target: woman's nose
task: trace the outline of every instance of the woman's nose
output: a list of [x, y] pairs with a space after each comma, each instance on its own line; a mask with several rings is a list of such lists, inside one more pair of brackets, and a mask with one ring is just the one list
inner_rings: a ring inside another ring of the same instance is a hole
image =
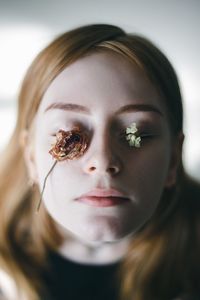
[[84, 172], [88, 174], [106, 174], [106, 173], [112, 176], [116, 175], [121, 172], [122, 168], [122, 163], [119, 156], [117, 155], [116, 150], [111, 146], [111, 142], [107, 143], [103, 142], [101, 146], [98, 142], [98, 145], [92, 147], [91, 151], [89, 151], [89, 156], [85, 162], [84, 165]]

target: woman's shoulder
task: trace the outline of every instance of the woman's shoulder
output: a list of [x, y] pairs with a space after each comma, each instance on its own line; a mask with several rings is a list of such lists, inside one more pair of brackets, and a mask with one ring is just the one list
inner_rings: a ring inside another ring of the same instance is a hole
[[18, 299], [17, 294], [17, 289], [14, 281], [4, 270], [0, 269], [0, 300], [16, 300]]

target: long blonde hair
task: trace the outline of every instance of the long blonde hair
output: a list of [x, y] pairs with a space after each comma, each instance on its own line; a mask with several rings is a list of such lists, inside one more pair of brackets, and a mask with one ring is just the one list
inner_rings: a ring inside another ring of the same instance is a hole
[[[172, 135], [176, 136], [182, 129], [182, 102], [178, 83], [175, 72], [167, 59], [158, 48], [145, 38], [136, 35], [128, 34], [118, 27], [110, 25], [99, 24], [84, 26], [67, 32], [57, 38], [38, 55], [29, 68], [23, 82], [19, 96], [18, 117], [15, 129], [9, 143], [0, 158], [0, 265], [15, 281], [19, 291], [23, 290], [25, 296], [31, 300], [38, 300], [43, 286], [41, 272], [49, 266], [44, 262], [49, 250], [56, 250], [62, 243], [63, 237], [42, 205], [39, 215], [35, 213], [35, 203], [40, 198], [38, 186], [33, 189], [29, 185], [29, 181], [23, 155], [23, 148], [20, 143], [20, 135], [23, 130], [30, 130], [33, 121], [44, 92], [55, 77], [67, 66], [85, 55], [98, 51], [109, 51], [117, 53], [143, 69], [164, 97], [169, 115]], [[186, 176], [181, 163], [179, 169], [178, 183], [173, 189], [164, 191], [159, 205], [154, 215], [136, 235], [132, 243], [120, 270], [121, 293], [122, 299], [131, 299], [134, 294], [134, 300], [168, 299], [176, 296], [183, 292], [197, 289], [197, 280], [199, 273], [197, 266], [198, 253], [197, 234], [197, 225], [199, 206], [197, 199], [199, 195], [199, 187]]]

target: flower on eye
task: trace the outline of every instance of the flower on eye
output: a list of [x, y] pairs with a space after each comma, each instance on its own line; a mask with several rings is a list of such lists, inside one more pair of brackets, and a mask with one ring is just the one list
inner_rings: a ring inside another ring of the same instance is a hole
[[132, 123], [129, 128], [128, 126], [126, 129], [126, 134], [135, 134], [138, 130], [136, 126], [136, 123]]
[[59, 130], [57, 134], [56, 135], [56, 142], [50, 150], [49, 152], [55, 159], [59, 161], [68, 160], [72, 160], [78, 158], [83, 155], [88, 145], [88, 139], [86, 134], [80, 131], [78, 127], [70, 131]]
[[59, 130], [56, 135], [56, 140], [55, 144], [51, 145], [53, 146], [49, 151], [50, 154], [56, 159], [49, 171], [45, 177], [42, 190], [39, 201], [37, 207], [37, 211], [39, 211], [42, 200], [43, 195], [46, 184], [47, 179], [49, 175], [50, 175], [58, 161], [68, 160], [72, 160], [78, 158], [83, 155], [88, 145], [88, 137], [85, 133], [81, 132], [79, 128], [77, 127], [70, 131]]
[[126, 140], [129, 142], [129, 146], [138, 148], [142, 145], [140, 144], [141, 142], [141, 138], [140, 136], [136, 136], [136, 134], [138, 130], [136, 124], [137, 123], [133, 123], [130, 125], [131, 126], [126, 128]]

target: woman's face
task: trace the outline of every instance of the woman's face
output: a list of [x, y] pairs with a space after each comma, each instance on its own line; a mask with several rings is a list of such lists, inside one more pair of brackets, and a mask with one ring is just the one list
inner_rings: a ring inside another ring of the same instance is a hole
[[[139, 68], [120, 56], [108, 53], [96, 53], [83, 58], [70, 65], [56, 77], [45, 92], [38, 111], [36, 120], [34, 157], [38, 183], [41, 191], [44, 179], [54, 162], [49, 152], [56, 140], [55, 134], [61, 129], [65, 131], [73, 130], [77, 125], [88, 136], [89, 142], [85, 152], [78, 159], [59, 161], [47, 179], [43, 200], [47, 210], [56, 222], [73, 234], [85, 241], [95, 241], [102, 242], [119, 240], [134, 232], [150, 218], [155, 210], [160, 199], [164, 187], [169, 184], [173, 175], [171, 163], [172, 157], [172, 146], [166, 109], [163, 100], [153, 85]], [[138, 132], [142, 139], [140, 148], [131, 147], [122, 132], [133, 122], [137, 124]], [[99, 197], [79, 197], [92, 191]], [[121, 196], [112, 198], [110, 196]], [[114, 194], [118, 192], [122, 194]]]

